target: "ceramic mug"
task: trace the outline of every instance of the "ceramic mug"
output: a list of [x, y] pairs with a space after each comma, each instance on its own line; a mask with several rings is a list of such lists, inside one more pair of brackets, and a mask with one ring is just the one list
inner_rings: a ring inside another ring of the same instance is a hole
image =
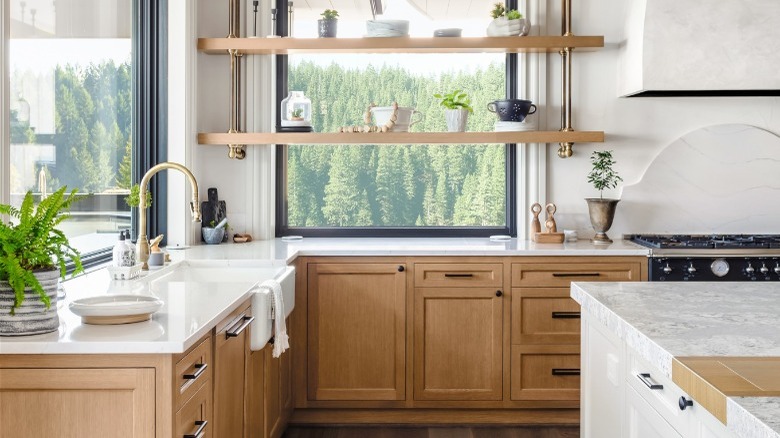
[[534, 114], [538, 108], [530, 100], [514, 99], [505, 99], [487, 103], [487, 109], [491, 112], [496, 113], [501, 121], [510, 122], [522, 122], [527, 115]]
[[[398, 107], [397, 119], [392, 131], [397, 132], [408, 132], [409, 128], [415, 124], [421, 122], [424, 118], [424, 114], [410, 107]], [[393, 107], [390, 106], [386, 107], [374, 107], [370, 109], [375, 119], [376, 126], [383, 127], [389, 120], [393, 112]], [[413, 120], [412, 120], [414, 113], [420, 116]]]
[[149, 254], [149, 257], [147, 263], [150, 266], [163, 266], [164, 264], [164, 255], [166, 255], [162, 252], [153, 252]]

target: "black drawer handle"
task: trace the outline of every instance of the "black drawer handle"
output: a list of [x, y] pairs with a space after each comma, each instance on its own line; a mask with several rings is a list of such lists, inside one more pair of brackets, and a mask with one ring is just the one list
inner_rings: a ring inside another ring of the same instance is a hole
[[401, 265], [399, 265], [397, 269], [398, 272], [404, 272], [405, 270], [405, 266]]
[[579, 369], [565, 368], [553, 368], [552, 371], [552, 375], [555, 376], [577, 376], [581, 375], [581, 370]]
[[187, 434], [183, 435], [183, 438], [198, 438], [202, 437], [203, 434], [208, 423], [208, 421], [204, 420], [198, 420], [200, 421], [195, 421], [194, 424], [198, 427], [196, 431], [192, 434]]
[[203, 374], [206, 370], [208, 366], [208, 364], [204, 363], [200, 364], [196, 364], [194, 365], [195, 371], [194, 373], [184, 374], [183, 377], [186, 380], [195, 380]]
[[244, 316], [241, 322], [238, 323], [239, 326], [235, 329], [226, 331], [226, 336], [227, 338], [240, 336], [239, 335], [256, 319], [252, 316]]
[[596, 277], [600, 276], [600, 273], [596, 272], [587, 272], [579, 273], [573, 272], [571, 273], [552, 273], [553, 277]]
[[551, 315], [552, 319], [577, 319], [581, 318], [581, 312], [575, 312], [557, 311], [553, 311]]
[[444, 277], [449, 278], [470, 278], [474, 276], [474, 274], [470, 273], [446, 273], [445, 272]]
[[641, 381], [649, 388], [652, 390], [663, 390], [663, 385], [656, 382], [652, 379], [649, 373], [641, 373], [636, 376]]

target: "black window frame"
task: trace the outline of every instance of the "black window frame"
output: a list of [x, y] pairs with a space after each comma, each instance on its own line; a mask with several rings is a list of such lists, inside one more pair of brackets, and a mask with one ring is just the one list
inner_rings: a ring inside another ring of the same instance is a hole
[[[493, 235], [506, 235], [517, 236], [517, 143], [506, 144], [505, 170], [506, 174], [506, 225], [502, 227], [294, 227], [288, 226], [287, 185], [287, 145], [276, 144], [275, 225], [275, 237], [294, 235], [309, 237], [487, 237]], [[280, 107], [281, 102], [288, 93], [288, 55], [276, 55], [276, 108]], [[519, 86], [518, 81], [519, 63], [517, 54], [509, 52], [506, 56], [506, 98], [517, 98]], [[277, 36], [288, 36], [288, 27], [287, 0], [276, 0], [277, 11], [284, 11], [277, 14]], [[518, 0], [505, 0], [506, 8], [517, 9]], [[276, 127], [281, 126], [281, 115], [277, 110]]]

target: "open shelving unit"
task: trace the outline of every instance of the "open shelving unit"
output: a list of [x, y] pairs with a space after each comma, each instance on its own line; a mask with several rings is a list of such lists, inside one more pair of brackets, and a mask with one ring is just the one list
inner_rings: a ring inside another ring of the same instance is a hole
[[[573, 143], [595, 143], [604, 141], [604, 133], [600, 131], [574, 131], [571, 121], [571, 55], [573, 51], [593, 51], [604, 47], [604, 36], [574, 36], [571, 31], [571, 0], [564, 0], [562, 15], [562, 36], [462, 37], [419, 38], [414, 37], [378, 38], [240, 38], [236, 34], [239, 18], [236, 0], [230, 0], [230, 25], [228, 38], [198, 38], [198, 51], [205, 53], [230, 56], [231, 76], [231, 112], [228, 133], [198, 133], [198, 143], [206, 145], [228, 145], [230, 158], [244, 159], [246, 145], [267, 144], [481, 144], [508, 143], [559, 143], [558, 156], [564, 158], [571, 156]], [[284, 55], [302, 53], [416, 53], [420, 54], [441, 53], [560, 53], [562, 60], [561, 127], [560, 131], [480, 132], [400, 132], [378, 133], [243, 133], [239, 127], [240, 101], [240, 62], [244, 55]]]

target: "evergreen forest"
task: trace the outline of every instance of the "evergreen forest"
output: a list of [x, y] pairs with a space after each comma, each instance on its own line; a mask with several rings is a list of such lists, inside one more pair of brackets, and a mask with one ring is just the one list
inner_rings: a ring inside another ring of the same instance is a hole
[[[506, 225], [506, 145], [290, 145], [287, 150], [287, 205], [288, 227], [455, 227], [459, 226], [500, 227]], [[336, 132], [340, 126], [363, 125], [363, 114], [370, 103], [389, 107], [395, 100], [401, 107], [413, 107], [425, 115], [424, 120], [411, 128], [412, 132], [446, 131], [444, 111], [433, 94], [461, 90], [470, 95], [474, 112], [469, 117], [467, 131], [493, 131], [496, 116], [486, 110], [487, 103], [505, 97], [505, 73], [503, 64], [497, 63], [476, 70], [445, 73], [437, 77], [411, 74], [408, 70], [396, 66], [368, 67], [364, 69], [345, 68], [334, 63], [328, 66], [303, 61], [289, 66], [289, 89], [305, 92], [312, 102], [312, 123], [316, 132]]]

